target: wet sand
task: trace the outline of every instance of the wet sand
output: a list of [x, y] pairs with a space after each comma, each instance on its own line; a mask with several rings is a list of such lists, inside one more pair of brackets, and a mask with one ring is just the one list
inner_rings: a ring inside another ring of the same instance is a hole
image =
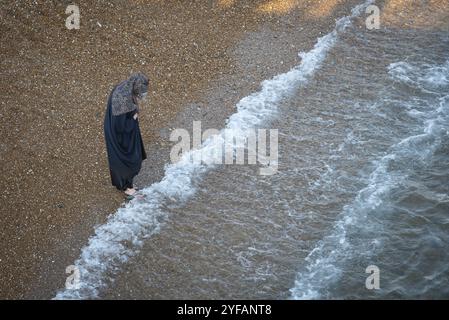
[[103, 223], [123, 202], [123, 195], [111, 186], [103, 137], [103, 118], [107, 96], [114, 85], [136, 71], [146, 72], [150, 79], [149, 99], [140, 116], [140, 125], [148, 156], [136, 181], [137, 186], [142, 187], [159, 180], [163, 175], [163, 167], [169, 160], [170, 145], [168, 138], [171, 128], [180, 127], [190, 129], [193, 120], [201, 120], [206, 127], [223, 128], [226, 117], [233, 113], [236, 101], [258, 88], [260, 81], [286, 71], [299, 62], [297, 52], [309, 50], [320, 36], [332, 30], [336, 18], [346, 15], [358, 1], [333, 0], [329, 1], [234, 1], [230, 0], [208, 1], [135, 1], [125, 2], [84, 2], [80, 6], [82, 27], [78, 30], [66, 30], [64, 10], [69, 1], [38, 1], [35, 6], [19, 1], [7, 1], [1, 4], [1, 74], [2, 104], [0, 117], [2, 121], [0, 150], [4, 188], [1, 201], [0, 266], [0, 298], [19, 298], [48, 299], [64, 286], [66, 266], [72, 264], [92, 233], [95, 225]]

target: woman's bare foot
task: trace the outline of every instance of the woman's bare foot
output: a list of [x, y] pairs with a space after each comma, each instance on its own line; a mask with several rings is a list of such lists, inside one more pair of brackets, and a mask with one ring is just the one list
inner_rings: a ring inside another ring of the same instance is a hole
[[134, 195], [136, 192], [137, 191], [133, 188], [128, 188], [123, 192], [127, 195]]

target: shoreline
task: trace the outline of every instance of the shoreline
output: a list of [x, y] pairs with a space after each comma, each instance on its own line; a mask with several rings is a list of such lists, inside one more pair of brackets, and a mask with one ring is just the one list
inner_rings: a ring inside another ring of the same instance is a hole
[[[257, 30], [245, 33], [244, 37], [237, 42], [234, 47], [229, 48], [228, 56], [232, 57], [238, 70], [231, 74], [214, 79], [198, 102], [186, 105], [173, 121], [167, 126], [171, 128], [184, 128], [191, 132], [193, 121], [201, 120], [202, 130], [211, 128], [222, 129], [228, 117], [237, 111], [233, 107], [240, 99], [260, 90], [261, 82], [288, 71], [293, 67], [298, 65], [302, 61], [297, 54], [301, 51], [309, 51], [316, 43], [318, 37], [332, 31], [335, 26], [334, 20], [349, 14], [353, 6], [350, 5], [336, 9], [332, 18], [310, 26], [294, 25], [294, 21], [301, 21], [294, 13], [288, 14], [279, 19], [275, 25], [268, 23], [261, 24]], [[151, 298], [162, 299], [167, 298], [167, 293], [153, 292], [149, 295], [132, 288], [140, 288], [139, 282], [144, 280], [131, 266], [145, 263], [137, 256], [123, 266], [114, 278], [114, 283], [101, 292], [100, 297], [107, 299], [132, 299]], [[150, 249], [153, 242], [162, 247], [170, 247], [169, 233], [162, 223], [161, 231], [147, 240]], [[160, 262], [151, 268], [155, 274], [170, 276], [170, 266]], [[161, 150], [153, 154], [156, 159], [166, 159], [165, 163], [169, 163], [170, 142]], [[168, 294], [169, 298], [189, 297], [195, 299], [201, 299], [205, 297], [193, 295], [187, 291], [186, 292], [178, 291], [176, 295]], [[145, 185], [152, 179], [150, 170], [142, 170], [138, 181]], [[167, 142], [170, 130], [164, 128], [161, 132], [161, 137]], [[300, 27], [304, 32], [293, 33], [288, 29]], [[176, 216], [169, 216], [166, 223], [170, 224], [171, 219], [176, 220]], [[181, 271], [177, 270], [173, 272], [178, 276]], [[222, 108], [224, 100], [225, 101], [227, 108]]]
[[[254, 16], [248, 16], [243, 31], [237, 27], [233, 31], [217, 59], [225, 59], [227, 66], [219, 66], [220, 72], [205, 73], [209, 78], [196, 83], [191, 91], [179, 90], [186, 84], [181, 85], [170, 94], [171, 88], [164, 87], [169, 79], [160, 80], [160, 86], [150, 90], [149, 96], [150, 106], [144, 106], [140, 122], [148, 157], [135, 181], [137, 186], [144, 187], [163, 178], [163, 167], [167, 163], [170, 146], [168, 142], [169, 128], [185, 128], [190, 131], [193, 120], [202, 120], [203, 128], [222, 128], [227, 117], [234, 112], [233, 106], [243, 97], [257, 90], [261, 81], [288, 70], [299, 62], [297, 53], [312, 47], [318, 37], [332, 30], [335, 19], [347, 14], [358, 1], [347, 1], [334, 6], [330, 15], [308, 24], [304, 24], [303, 11], [294, 9], [286, 13], [271, 13], [254, 21]], [[15, 211], [10, 209], [18, 202], [5, 202], [3, 219], [16, 215], [10, 222], [11, 227], [2, 233], [3, 246], [18, 238], [11, 248], [2, 248], [2, 265], [6, 266], [0, 275], [3, 284], [0, 297], [9, 299], [14, 298], [43, 299], [52, 298], [58, 289], [62, 288], [66, 279], [65, 267], [72, 264], [92, 233], [94, 226], [104, 223], [108, 215], [113, 213], [123, 202], [123, 197], [111, 187], [107, 170], [107, 161], [102, 143], [102, 117], [106, 99], [97, 104], [94, 127], [84, 126], [88, 130], [74, 141], [92, 139], [95, 145], [77, 149], [85, 150], [79, 157], [97, 149], [97, 155], [91, 159], [101, 167], [101, 174], [85, 177], [78, 188], [70, 189], [71, 176], [56, 177], [56, 181], [70, 179], [61, 184], [63, 192], [52, 190], [49, 198], [45, 198], [46, 190], [43, 194], [38, 194], [34, 202], [22, 204]], [[58, 112], [51, 108], [49, 114], [62, 124], [62, 132], [77, 130], [70, 127], [80, 119], [75, 115], [58, 118]], [[24, 230], [25, 240], [18, 236], [14, 222], [21, 221], [28, 210], [33, 216], [29, 224], [18, 223]], [[164, 109], [167, 114], [154, 117], [151, 107], [164, 102], [170, 102]], [[189, 92], [189, 96], [174, 103], [176, 92]], [[65, 168], [56, 166], [51, 169], [55, 176]], [[45, 208], [40, 208], [41, 199], [51, 200]], [[60, 161], [70, 163], [70, 156], [63, 155]], [[33, 170], [32, 175], [44, 176], [41, 171]], [[172, 78], [172, 70], [167, 66], [167, 77]], [[38, 154], [31, 154], [45, 163], [45, 156], [40, 158]], [[50, 158], [58, 159], [58, 155], [50, 152]], [[107, 92], [102, 85], [100, 97]], [[87, 165], [84, 172], [90, 172], [91, 165]], [[76, 177], [84, 174], [75, 169]], [[93, 139], [89, 130], [96, 132]], [[22, 198], [29, 193], [25, 193], [17, 195]], [[207, 56], [215, 55], [213, 49]], [[95, 178], [102, 175], [97, 184]], [[43, 213], [48, 219], [42, 221]], [[162, 97], [163, 92], [168, 93], [166, 97]], [[242, 24], [237, 18], [236, 25]], [[3, 251], [12, 250], [13, 254]], [[292, 32], [301, 28], [301, 32]], [[98, 148], [103, 151], [98, 155]], [[9, 155], [14, 159], [14, 152]], [[270, 49], [265, 48], [268, 42]], [[79, 189], [88, 186], [84, 191]], [[61, 95], [67, 100], [67, 95]]]

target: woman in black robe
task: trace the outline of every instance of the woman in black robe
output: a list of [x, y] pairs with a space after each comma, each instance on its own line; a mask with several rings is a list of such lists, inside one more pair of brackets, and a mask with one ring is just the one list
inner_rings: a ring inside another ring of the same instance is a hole
[[133, 179], [140, 171], [142, 161], [147, 158], [140, 132], [138, 119], [139, 107], [138, 103], [145, 98], [148, 88], [148, 79], [143, 73], [136, 73], [126, 80], [117, 85], [112, 91], [109, 97], [104, 122], [104, 131], [109, 165], [112, 184], [119, 190], [131, 197], [136, 191], [133, 186]]

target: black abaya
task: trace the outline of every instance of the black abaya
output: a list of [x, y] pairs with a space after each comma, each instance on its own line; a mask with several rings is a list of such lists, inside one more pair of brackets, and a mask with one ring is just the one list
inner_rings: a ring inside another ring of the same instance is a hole
[[143, 143], [141, 136], [138, 120], [133, 118], [136, 110], [114, 116], [112, 112], [111, 94], [109, 97], [104, 122], [104, 132], [111, 178], [112, 184], [122, 191], [133, 187], [133, 179], [140, 171], [142, 161], [147, 158]]

